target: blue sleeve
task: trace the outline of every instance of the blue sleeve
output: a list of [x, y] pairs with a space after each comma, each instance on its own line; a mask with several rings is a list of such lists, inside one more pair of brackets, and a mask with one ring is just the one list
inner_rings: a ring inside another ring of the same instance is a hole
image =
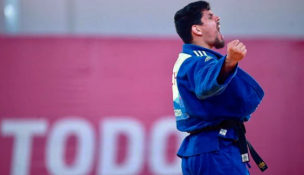
[[[229, 83], [236, 74], [237, 72], [238, 65], [235, 66], [235, 67], [228, 76], [223, 84], [219, 84], [217, 80], [220, 73], [221, 69], [225, 62], [226, 56], [224, 56], [218, 60], [214, 59], [205, 62], [205, 59], [201, 59], [194, 65], [195, 67], [194, 71], [189, 71], [188, 75], [191, 82], [191, 78], [193, 78], [192, 82], [195, 94], [200, 99], [205, 99], [215, 95], [217, 95], [223, 92]], [[189, 75], [189, 74], [193, 74], [194, 75]]]

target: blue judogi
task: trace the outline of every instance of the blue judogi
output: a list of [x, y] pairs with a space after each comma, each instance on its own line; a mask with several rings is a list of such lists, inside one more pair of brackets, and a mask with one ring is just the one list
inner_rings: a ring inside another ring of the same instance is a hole
[[[264, 96], [264, 92], [257, 82], [248, 74], [236, 65], [223, 84], [218, 84], [217, 78], [225, 61], [226, 57], [212, 50], [191, 44], [184, 44], [183, 51], [174, 65], [172, 82], [174, 107], [177, 125], [177, 129], [183, 132], [189, 132], [210, 126], [215, 126], [224, 120], [230, 120], [242, 122], [250, 120], [250, 114], [254, 112]], [[223, 174], [244, 174], [247, 170], [245, 165], [241, 159], [241, 155], [238, 148], [233, 140], [238, 140], [234, 129], [220, 130], [205, 131], [198, 134], [187, 136], [181, 145], [177, 155], [183, 159], [182, 167], [185, 175], [189, 164], [193, 166], [190, 174], [197, 174], [198, 170], [206, 173], [216, 169], [212, 175]], [[230, 152], [229, 159], [224, 152]], [[235, 168], [239, 166], [240, 170]], [[189, 161], [195, 162], [190, 164]], [[226, 169], [224, 165], [227, 165]]]

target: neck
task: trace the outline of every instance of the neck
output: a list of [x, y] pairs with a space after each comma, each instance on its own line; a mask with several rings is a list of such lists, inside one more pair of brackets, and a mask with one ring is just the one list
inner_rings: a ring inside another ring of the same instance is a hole
[[206, 48], [210, 49], [214, 46], [212, 46], [203, 41], [199, 40], [196, 40], [192, 39], [194, 40], [190, 43], [192, 44], [200, 46]]

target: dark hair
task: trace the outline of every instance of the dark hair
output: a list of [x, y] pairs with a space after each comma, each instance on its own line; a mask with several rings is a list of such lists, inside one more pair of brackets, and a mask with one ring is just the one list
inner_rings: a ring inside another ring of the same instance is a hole
[[197, 1], [189, 4], [180, 10], [177, 11], [174, 17], [174, 20], [176, 31], [184, 43], [190, 43], [192, 42], [192, 38], [191, 31], [192, 25], [200, 24], [204, 24], [201, 21], [201, 19], [203, 15], [202, 11], [205, 10], [210, 10], [210, 6], [208, 2], [204, 1]]

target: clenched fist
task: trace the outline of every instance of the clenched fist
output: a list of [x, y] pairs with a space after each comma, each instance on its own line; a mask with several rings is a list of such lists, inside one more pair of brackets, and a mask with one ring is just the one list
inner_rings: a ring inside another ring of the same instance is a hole
[[247, 52], [246, 46], [241, 42], [238, 40], [234, 40], [230, 42], [229, 42], [227, 46], [227, 55], [226, 62], [231, 65], [235, 65], [238, 62], [243, 59]]

